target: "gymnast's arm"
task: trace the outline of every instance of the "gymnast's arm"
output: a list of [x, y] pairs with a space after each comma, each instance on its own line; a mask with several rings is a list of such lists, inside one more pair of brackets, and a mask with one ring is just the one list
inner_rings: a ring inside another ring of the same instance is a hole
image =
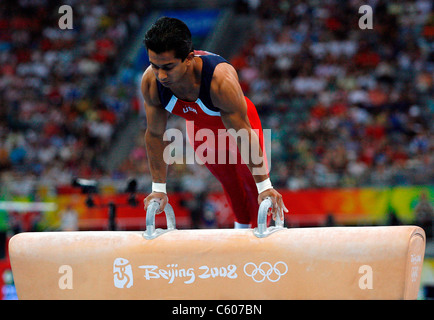
[[[144, 73], [142, 78], [141, 87], [142, 94], [144, 98], [144, 104], [147, 121], [147, 125], [145, 135], [145, 141], [148, 158], [148, 162], [152, 178], [153, 183], [166, 183], [167, 171], [167, 165], [164, 160], [163, 154], [166, 143], [163, 139], [163, 136], [166, 128], [168, 113], [162, 106], [158, 95], [158, 91], [156, 81], [152, 71], [149, 67]], [[145, 198], [144, 203], [145, 211], [151, 200], [155, 199], [160, 202], [160, 212], [162, 211], [168, 202], [167, 194], [160, 192], [153, 192]]]
[[[249, 135], [249, 159], [243, 159], [249, 168], [256, 183], [259, 183], [269, 178], [268, 173], [264, 164], [264, 158], [262, 150], [259, 146], [259, 138], [252, 129], [247, 114], [247, 106], [244, 95], [241, 88], [236, 71], [230, 64], [222, 63], [216, 67], [211, 84], [211, 98], [215, 106], [220, 109], [222, 121], [227, 129], [233, 129], [237, 130], [245, 129]], [[270, 197], [273, 203], [273, 215], [280, 214], [283, 219], [283, 212], [289, 212], [283, 203], [282, 196], [273, 187], [260, 193], [258, 197], [258, 203], [261, 203], [265, 198]], [[259, 156], [263, 161], [257, 165], [253, 159], [252, 149], [259, 150]], [[239, 150], [241, 141], [237, 140]], [[253, 144], [257, 148], [251, 148]]]
[[[234, 68], [230, 64], [222, 63], [216, 67], [211, 85], [211, 97], [214, 105], [220, 109], [221, 117], [226, 129], [233, 129], [237, 131], [244, 129], [248, 132], [249, 144], [249, 159], [244, 159], [245, 155], [242, 154], [244, 162], [246, 163], [252, 173], [256, 183], [266, 180], [268, 176], [265, 166], [263, 164], [263, 155], [262, 150], [259, 146], [259, 138], [256, 134], [252, 134], [252, 128], [247, 115], [247, 106], [244, 95], [239, 84], [238, 77]], [[259, 152], [259, 158], [262, 160], [261, 163], [255, 163], [252, 158], [252, 153], [250, 149], [253, 144], [256, 144], [256, 148]], [[237, 138], [238, 147], [241, 153], [241, 140]]]

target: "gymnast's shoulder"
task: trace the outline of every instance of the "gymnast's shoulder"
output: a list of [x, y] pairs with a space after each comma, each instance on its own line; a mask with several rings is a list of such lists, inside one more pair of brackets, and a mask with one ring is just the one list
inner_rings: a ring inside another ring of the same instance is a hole
[[142, 76], [141, 83], [141, 92], [146, 103], [150, 105], [155, 105], [160, 104], [160, 99], [159, 99], [157, 83], [156, 78], [152, 70], [151, 66], [149, 66], [144, 72]]

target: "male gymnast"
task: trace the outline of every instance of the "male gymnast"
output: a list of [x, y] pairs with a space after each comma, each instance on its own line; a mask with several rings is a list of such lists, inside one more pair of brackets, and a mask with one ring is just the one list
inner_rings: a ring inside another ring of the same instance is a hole
[[[167, 143], [163, 139], [169, 113], [186, 118], [188, 137], [196, 153], [203, 142], [194, 139], [199, 129], [208, 129], [216, 133], [217, 138], [222, 129], [248, 132], [248, 156], [240, 154], [242, 139], [237, 139], [236, 148], [236, 163], [221, 160], [220, 152], [227, 153], [223, 158], [227, 160], [233, 150], [229, 147], [212, 149], [218, 142], [209, 143], [207, 152], [214, 152], [215, 161], [208, 161], [204, 163], [210, 171], [221, 183], [227, 198], [235, 215], [235, 228], [250, 228], [256, 226], [259, 204], [269, 196], [273, 205], [271, 212], [274, 218], [278, 213], [283, 220], [283, 212], [289, 212], [282, 201], [282, 195], [273, 188], [268, 173], [261, 123], [256, 109], [252, 102], [243, 94], [236, 70], [224, 59], [218, 55], [203, 51], [194, 51], [190, 31], [184, 22], [174, 18], [162, 17], [157, 20], [146, 33], [144, 41], [148, 52], [150, 65], [143, 74], [141, 84], [147, 121], [145, 137], [149, 166], [152, 177], [152, 192], [144, 199], [145, 211], [151, 200], [157, 200], [160, 204], [159, 212], [163, 211], [168, 201], [166, 189], [167, 164], [164, 160], [163, 154]], [[253, 159], [253, 150], [258, 150], [259, 161]], [[201, 150], [202, 159], [205, 153]]]

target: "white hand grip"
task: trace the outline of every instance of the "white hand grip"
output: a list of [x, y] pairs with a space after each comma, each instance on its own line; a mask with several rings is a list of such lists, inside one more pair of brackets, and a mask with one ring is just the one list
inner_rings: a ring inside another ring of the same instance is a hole
[[171, 205], [168, 203], [165, 208], [164, 211], [166, 215], [167, 229], [155, 229], [155, 216], [160, 206], [159, 202], [152, 200], [149, 205], [146, 212], [146, 230], [143, 235], [146, 239], [150, 240], [155, 238], [162, 234], [176, 229], [176, 221], [174, 211]]
[[275, 223], [274, 227], [267, 227], [267, 221], [268, 211], [273, 207], [271, 199], [268, 197], [262, 201], [259, 208], [257, 221], [258, 227], [254, 229], [254, 235], [259, 238], [263, 238], [269, 235], [274, 232], [284, 229], [283, 225], [284, 223], [279, 214], [276, 216]]

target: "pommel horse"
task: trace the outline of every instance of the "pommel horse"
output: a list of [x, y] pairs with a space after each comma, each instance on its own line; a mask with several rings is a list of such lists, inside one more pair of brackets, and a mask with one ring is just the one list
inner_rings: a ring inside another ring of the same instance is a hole
[[267, 214], [272, 205], [270, 199], [265, 199], [260, 206], [258, 214], [258, 227], [254, 229], [211, 229], [177, 230], [173, 208], [168, 204], [165, 209], [167, 229], [155, 229], [155, 216], [159, 204], [149, 204], [146, 217], [146, 231], [97, 231], [21, 233], [10, 239], [9, 250], [12, 269], [19, 299], [252, 299], [417, 299], [425, 248], [425, 235], [422, 228], [411, 226], [285, 228], [282, 220], [278, 219], [273, 227], [267, 227]]

